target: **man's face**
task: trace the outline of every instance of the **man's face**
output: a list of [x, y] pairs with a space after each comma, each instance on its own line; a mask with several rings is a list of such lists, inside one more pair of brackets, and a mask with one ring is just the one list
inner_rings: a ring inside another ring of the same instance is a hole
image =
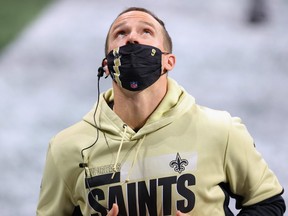
[[165, 51], [163, 44], [164, 44], [163, 39], [162, 26], [150, 15], [144, 12], [138, 11], [132, 11], [125, 13], [118, 17], [115, 21], [111, 27], [110, 32], [108, 39], [108, 53], [115, 48], [125, 45], [129, 43], [136, 43], [140, 44], [149, 45], [159, 48], [161, 51]]

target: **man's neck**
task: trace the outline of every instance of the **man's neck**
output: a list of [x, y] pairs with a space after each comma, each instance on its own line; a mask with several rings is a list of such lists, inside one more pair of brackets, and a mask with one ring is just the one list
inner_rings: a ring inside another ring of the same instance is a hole
[[157, 89], [155, 85], [154, 89], [153, 87], [139, 92], [130, 92], [126, 90], [120, 89], [114, 89], [114, 103], [113, 110], [122, 120], [124, 122], [130, 127], [135, 130], [139, 130], [146, 122], [149, 117], [154, 111], [160, 103], [164, 97], [166, 93], [167, 89], [162, 87]]

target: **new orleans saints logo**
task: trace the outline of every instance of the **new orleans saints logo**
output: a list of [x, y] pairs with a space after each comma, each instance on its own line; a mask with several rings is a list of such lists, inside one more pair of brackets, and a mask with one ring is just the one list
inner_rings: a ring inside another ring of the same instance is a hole
[[185, 170], [185, 166], [189, 165], [188, 164], [188, 161], [186, 159], [182, 159], [177, 151], [176, 159], [171, 161], [169, 164], [171, 168], [174, 168], [174, 171], [179, 173], [180, 175], [181, 173], [181, 172]]

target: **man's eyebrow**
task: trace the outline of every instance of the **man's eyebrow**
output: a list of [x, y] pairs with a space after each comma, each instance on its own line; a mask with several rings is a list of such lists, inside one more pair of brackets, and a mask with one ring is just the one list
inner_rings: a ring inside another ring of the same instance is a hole
[[[121, 27], [126, 25], [128, 22], [126, 21], [124, 21], [112, 27], [111, 32], [112, 32]], [[149, 26], [155, 29], [155, 25], [149, 22], [145, 21], [138, 21], [142, 24], [144, 24]]]
[[155, 25], [152, 23], [145, 21], [139, 21], [140, 23], [145, 24], [153, 28], [155, 28]]
[[114, 30], [120, 28], [120, 27], [125, 25], [127, 22], [125, 21], [123, 22], [122, 22], [118, 24], [115, 26], [114, 26], [111, 28], [111, 32], [116, 31]]

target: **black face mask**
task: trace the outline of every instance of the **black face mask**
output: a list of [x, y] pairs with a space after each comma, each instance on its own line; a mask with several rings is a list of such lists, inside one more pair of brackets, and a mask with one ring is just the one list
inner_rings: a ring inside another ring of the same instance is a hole
[[131, 91], [139, 91], [145, 89], [154, 83], [160, 78], [161, 74], [162, 64], [161, 65], [162, 54], [167, 54], [169, 53], [164, 53], [159, 49], [155, 47], [147, 45], [137, 44], [133, 44], [129, 43], [129, 44], [119, 47], [111, 51], [107, 56], [108, 67], [112, 78], [119, 86]]

